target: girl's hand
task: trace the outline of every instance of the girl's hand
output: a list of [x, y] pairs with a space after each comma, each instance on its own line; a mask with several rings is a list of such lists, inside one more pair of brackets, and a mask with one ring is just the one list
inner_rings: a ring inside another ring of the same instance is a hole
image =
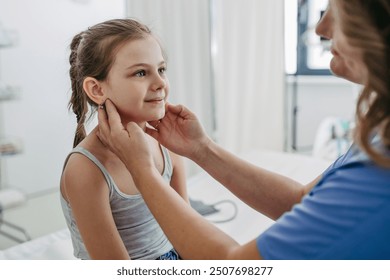
[[194, 160], [198, 157], [201, 157], [203, 153], [203, 148], [206, 147], [211, 140], [209, 138], [205, 133], [203, 128], [195, 114], [182, 105], [174, 105], [167, 103], [166, 106], [166, 112], [164, 118], [159, 121], [148, 122], [154, 128], [147, 128], [146, 132], [153, 137], [164, 146], [175, 153], [189, 158]]
[[105, 145], [122, 160], [132, 175], [133, 176], [137, 175], [139, 170], [139, 172], [149, 170], [149, 168], [154, 168], [152, 154], [147, 141], [144, 131], [134, 122], [129, 122], [126, 126], [126, 128], [122, 125], [121, 118], [112, 102], [110, 100], [106, 100], [105, 105], [105, 109], [100, 107], [98, 111], [98, 115], [99, 129], [97, 135], [104, 145]]

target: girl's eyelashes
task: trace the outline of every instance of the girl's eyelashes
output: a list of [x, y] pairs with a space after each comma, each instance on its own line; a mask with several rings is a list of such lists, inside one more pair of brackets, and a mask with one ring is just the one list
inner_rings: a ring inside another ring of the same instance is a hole
[[[147, 75], [147, 71], [145, 70], [140, 70], [136, 71], [133, 75], [137, 77], [143, 77]], [[164, 75], [167, 70], [168, 69], [164, 66], [165, 67], [160, 67], [158, 70], [158, 71], [160, 75]]]
[[144, 70], [140, 70], [136, 72], [135, 75], [135, 76], [140, 77], [142, 77], [146, 75], [146, 71]]
[[166, 70], [167, 71], [166, 67], [163, 67], [159, 68], [159, 73], [161, 74], [165, 74]]

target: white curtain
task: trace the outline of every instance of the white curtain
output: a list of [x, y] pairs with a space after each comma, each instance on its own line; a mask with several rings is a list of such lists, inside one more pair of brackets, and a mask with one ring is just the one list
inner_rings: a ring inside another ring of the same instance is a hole
[[217, 118], [217, 137], [221, 145], [234, 152], [245, 152], [253, 148], [282, 150], [284, 141], [284, 18], [283, 0], [213, 0], [213, 65], [215, 77]]

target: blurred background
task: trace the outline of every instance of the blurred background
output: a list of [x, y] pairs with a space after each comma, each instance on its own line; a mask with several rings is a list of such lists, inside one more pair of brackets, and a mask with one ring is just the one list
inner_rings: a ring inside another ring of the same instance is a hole
[[[303, 154], [333, 159], [343, 153], [350, 143], [350, 131], [353, 126], [355, 101], [360, 88], [350, 83], [332, 76], [329, 71], [329, 41], [314, 34], [314, 26], [328, 5], [326, 0], [135, 0], [0, 0], [0, 207], [3, 192], [3, 204], [14, 206], [0, 211], [1, 215], [28, 230], [30, 236], [33, 238], [66, 226], [60, 209], [58, 188], [64, 159], [72, 148], [76, 119], [67, 107], [71, 92], [68, 71], [69, 44], [76, 33], [104, 20], [128, 17], [137, 19], [148, 25], [161, 39], [168, 56], [168, 75], [171, 85], [170, 103], [183, 103], [196, 113], [212, 138], [227, 149], [238, 154], [260, 149]], [[186, 161], [188, 178], [201, 171], [192, 162]], [[0, 236], [0, 249], [12, 246], [16, 242]], [[18, 190], [17, 194], [4, 195], [6, 190]], [[96, 119], [92, 119], [89, 128], [96, 126]]]

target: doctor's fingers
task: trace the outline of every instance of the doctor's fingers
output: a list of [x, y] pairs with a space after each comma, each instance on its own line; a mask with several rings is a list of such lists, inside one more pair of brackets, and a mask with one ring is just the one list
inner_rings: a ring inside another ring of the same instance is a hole
[[108, 117], [106, 112], [103, 106], [99, 106], [98, 113], [98, 132], [97, 134], [100, 140], [101, 139], [102, 141], [103, 137], [105, 140], [105, 137], [104, 136], [109, 134], [110, 133], [110, 129], [108, 121]]
[[107, 115], [109, 127], [109, 129], [111, 132], [118, 131], [116, 132], [123, 130], [123, 127], [120, 116], [116, 108], [112, 102], [110, 102], [112, 101], [108, 99], [105, 101], [105, 105], [104, 107]]

